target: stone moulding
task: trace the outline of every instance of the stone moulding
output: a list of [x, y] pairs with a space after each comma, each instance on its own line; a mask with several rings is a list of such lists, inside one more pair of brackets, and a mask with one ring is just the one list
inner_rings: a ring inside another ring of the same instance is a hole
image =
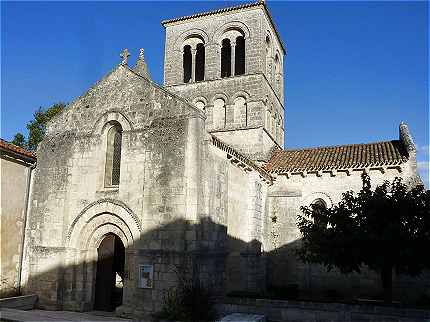
[[202, 29], [198, 28], [194, 28], [184, 32], [177, 37], [174, 46], [174, 50], [178, 51], [182, 51], [183, 42], [187, 40], [189, 38], [196, 36], [202, 38], [204, 45], [207, 45], [210, 41], [210, 39], [206, 32]]
[[303, 205], [305, 206], [309, 206], [314, 200], [318, 199], [322, 199], [326, 204], [327, 208], [329, 208], [334, 204], [332, 199], [329, 194], [328, 194], [324, 192], [316, 192], [303, 196]]
[[[86, 226], [98, 216], [106, 214], [120, 218], [130, 233], [132, 239], [135, 239], [139, 237], [142, 230], [141, 224], [138, 218], [128, 206], [121, 201], [109, 198], [104, 198], [93, 202], [86, 206], [76, 217], [71, 224], [66, 236], [66, 245], [74, 246], [76, 245], [69, 245], [74, 242], [72, 236], [76, 230], [85, 231]], [[118, 216], [122, 213], [125, 216]], [[91, 214], [92, 209], [95, 213]], [[93, 235], [94, 231], [89, 234]], [[115, 212], [121, 212], [119, 214]], [[128, 216], [129, 220], [126, 220]], [[79, 225], [77, 224], [83, 222]]]
[[95, 123], [93, 127], [92, 133], [102, 133], [103, 129], [108, 122], [115, 121], [120, 123], [122, 128], [126, 131], [130, 131], [134, 129], [132, 123], [127, 116], [126, 116], [121, 112], [117, 110], [109, 110], [99, 117], [98, 119]]

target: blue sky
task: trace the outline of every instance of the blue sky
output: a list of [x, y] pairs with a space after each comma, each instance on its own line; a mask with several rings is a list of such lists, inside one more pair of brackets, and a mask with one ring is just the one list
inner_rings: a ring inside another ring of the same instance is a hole
[[[268, 5], [288, 52], [285, 62], [286, 148], [370, 142], [398, 138], [398, 126], [401, 120], [408, 124], [418, 147], [418, 158], [420, 171], [428, 186], [429, 133], [428, 60], [428, 2], [296, 2], [268, 1]], [[26, 133], [25, 124], [39, 106], [47, 107], [58, 101], [70, 102], [78, 96], [120, 62], [119, 52], [126, 47], [132, 52], [131, 61], [136, 59], [139, 48], [143, 47], [153, 79], [161, 85], [163, 76], [164, 34], [161, 20], [237, 4], [230, 1], [193, 2], [1, 2], [1, 137], [9, 141], [17, 131]]]

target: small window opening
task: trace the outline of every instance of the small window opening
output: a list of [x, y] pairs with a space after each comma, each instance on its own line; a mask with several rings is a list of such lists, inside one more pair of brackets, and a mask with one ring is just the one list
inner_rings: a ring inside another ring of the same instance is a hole
[[191, 47], [190, 45], [186, 45], [185, 47], [184, 45], [183, 56], [183, 65], [184, 79], [184, 83], [186, 83], [190, 82], [192, 74], [192, 60]]
[[213, 120], [214, 128], [218, 129], [220, 128], [224, 128], [226, 124], [226, 109], [225, 102], [223, 99], [219, 98], [214, 101], [213, 114]]
[[316, 199], [311, 205], [313, 210], [313, 217], [314, 221], [318, 226], [323, 227], [327, 227], [327, 220], [324, 214], [327, 208], [327, 205], [324, 200], [320, 199]]
[[231, 76], [231, 47], [230, 40], [225, 38], [222, 42], [221, 55], [221, 76], [222, 78]]
[[205, 58], [205, 48], [203, 44], [199, 43], [196, 48], [196, 56], [195, 61], [196, 65], [195, 70], [195, 81], [203, 81], [204, 79]]
[[270, 80], [272, 75], [271, 74], [271, 61], [270, 63], [271, 57], [271, 49], [270, 38], [268, 34], [266, 37], [266, 74], [269, 80]]
[[205, 111], [205, 103], [201, 101], [197, 101], [195, 104], [195, 107], [202, 111]]
[[245, 41], [243, 36], [240, 36], [236, 38], [235, 57], [235, 75], [241, 75], [245, 74]]
[[247, 108], [246, 101], [244, 97], [238, 96], [234, 101], [234, 122], [237, 125], [243, 126], [247, 126]]

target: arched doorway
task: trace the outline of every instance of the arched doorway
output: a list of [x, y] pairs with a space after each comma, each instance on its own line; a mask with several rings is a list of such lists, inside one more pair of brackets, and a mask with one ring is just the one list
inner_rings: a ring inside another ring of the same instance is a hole
[[125, 251], [124, 244], [117, 235], [110, 233], [104, 237], [97, 250], [97, 259], [96, 278], [95, 289], [94, 310], [110, 311], [114, 311], [116, 307], [122, 305], [124, 273]]

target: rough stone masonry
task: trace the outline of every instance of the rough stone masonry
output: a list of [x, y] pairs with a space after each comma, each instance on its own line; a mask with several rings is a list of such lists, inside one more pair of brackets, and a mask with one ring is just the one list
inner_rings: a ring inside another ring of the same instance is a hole
[[[285, 119], [283, 66], [286, 50], [264, 1], [162, 21], [166, 33], [164, 74], [165, 84], [161, 87], [151, 80], [142, 49], [134, 66], [129, 67], [129, 51], [123, 51], [121, 63], [69, 106], [49, 124], [47, 134], [37, 151], [37, 165], [33, 179], [26, 232], [22, 278], [25, 293], [38, 293], [41, 307], [82, 311], [96, 309], [116, 310], [118, 314], [146, 316], [160, 309], [165, 292], [182, 280], [198, 280], [220, 297], [231, 292], [261, 293], [271, 288], [297, 287], [304, 294], [316, 295], [331, 290], [353, 297], [375, 294], [378, 290], [378, 276], [370, 271], [347, 277], [335, 272], [327, 273], [319, 266], [303, 264], [295, 258], [294, 251], [301, 241], [296, 221], [300, 206], [319, 202], [328, 207], [340, 200], [342, 191], [361, 189], [361, 172], [368, 172], [374, 184], [399, 176], [412, 183], [419, 181], [416, 169], [416, 148], [406, 125], [401, 123], [399, 138], [391, 141], [284, 151], [284, 123]], [[428, 276], [414, 279], [396, 275], [394, 283], [395, 297], [408, 298], [430, 289]]]

